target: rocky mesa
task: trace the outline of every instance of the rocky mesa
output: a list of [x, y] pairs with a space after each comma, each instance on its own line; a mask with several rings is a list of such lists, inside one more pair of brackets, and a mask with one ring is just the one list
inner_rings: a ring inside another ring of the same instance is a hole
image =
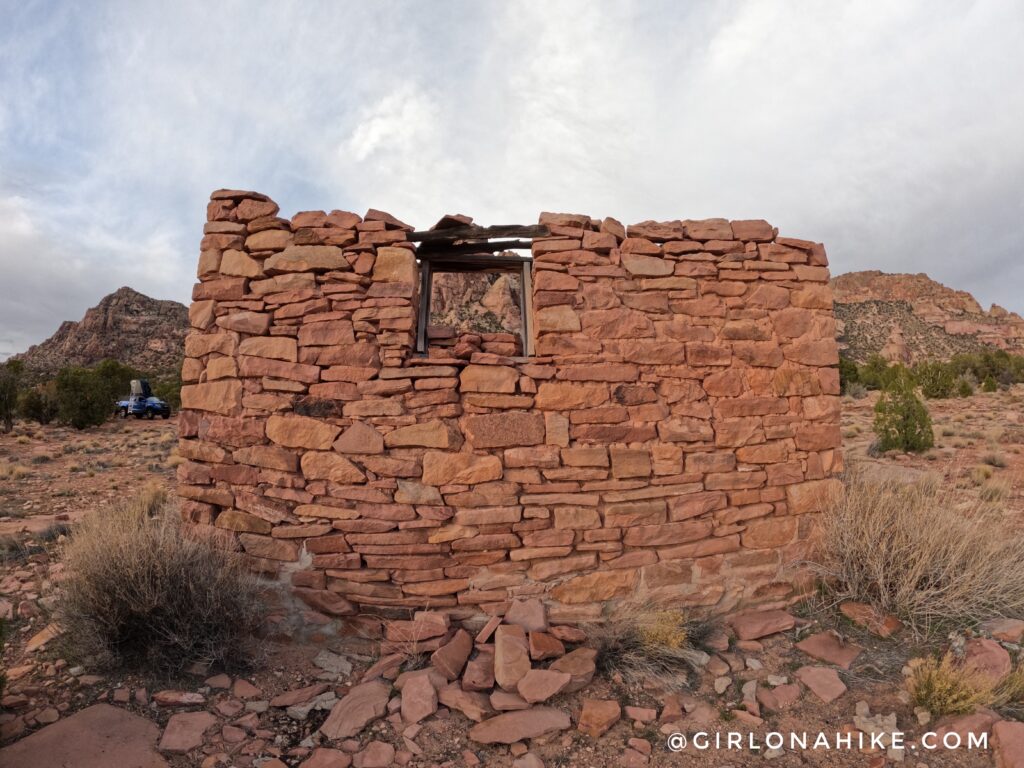
[[188, 327], [188, 309], [178, 302], [153, 299], [128, 287], [123, 287], [105, 297], [94, 307], [88, 310], [80, 322], [64, 321], [53, 336], [13, 358], [23, 360], [29, 372], [43, 376], [51, 375], [68, 365], [87, 366], [111, 358], [151, 374], [168, 373], [179, 369], [184, 349], [184, 340]]
[[889, 360], [908, 363], [931, 358], [944, 359], [958, 353], [976, 352], [988, 348], [997, 348], [1024, 354], [1024, 318], [995, 304], [985, 311], [970, 293], [949, 288], [923, 274], [893, 274], [872, 270], [844, 274], [831, 279], [840, 345], [844, 355], [861, 362], [877, 353]]

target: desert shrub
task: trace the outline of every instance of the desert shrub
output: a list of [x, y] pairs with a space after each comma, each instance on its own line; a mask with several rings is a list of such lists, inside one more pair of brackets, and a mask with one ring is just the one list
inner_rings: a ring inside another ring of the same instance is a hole
[[841, 391], [845, 394], [848, 394], [848, 386], [859, 383], [859, 370], [856, 362], [840, 354], [839, 363], [839, 371]]
[[895, 614], [920, 635], [930, 635], [949, 627], [963, 627], [991, 618], [1024, 616], [1024, 537], [1007, 534], [1007, 518], [979, 501], [966, 509], [937, 483], [908, 484], [888, 476], [869, 476], [867, 469], [854, 469], [847, 472], [845, 493], [833, 500], [822, 516], [816, 551], [811, 567], [821, 576], [822, 587], [839, 599], [851, 599], [869, 603], [882, 612]]
[[113, 403], [106, 387], [94, 371], [86, 368], [71, 367], [60, 370], [55, 381], [59, 420], [80, 430], [101, 424], [112, 414]]
[[22, 370], [22, 365], [20, 361], [11, 360], [0, 364], [0, 433], [9, 433], [13, 429], [14, 419], [16, 414]]
[[67, 577], [58, 615], [74, 654], [104, 665], [175, 671], [194, 661], [229, 663], [243, 660], [262, 611], [257, 582], [230, 553], [217, 547], [214, 540], [185, 529], [176, 511], [168, 505], [164, 491], [150, 488], [132, 501], [88, 515], [74, 528], [64, 551]]
[[59, 410], [55, 384], [51, 382], [45, 385], [40, 385], [24, 390], [19, 397], [18, 406], [19, 415], [25, 419], [31, 420], [43, 425], [48, 424], [56, 418]]
[[966, 378], [962, 377], [958, 379], [956, 387], [956, 393], [958, 397], [962, 398], [971, 397], [974, 393], [974, 387], [970, 381]]
[[983, 463], [996, 468], [1004, 468], [1008, 465], [1004, 455], [996, 452], [990, 452], [983, 455], [981, 459]]
[[978, 465], [970, 469], [969, 476], [972, 483], [977, 486], [981, 485], [992, 477], [994, 471], [991, 467], [983, 465]]
[[845, 394], [855, 400], [859, 400], [864, 398], [868, 395], [868, 390], [864, 385], [859, 382], [853, 382], [848, 385], [844, 391]]
[[609, 674], [618, 674], [630, 684], [650, 684], [653, 680], [671, 690], [688, 686], [690, 672], [698, 668], [701, 661], [706, 659], [706, 655], [695, 647], [695, 642], [708, 628], [701, 622], [689, 619], [679, 611], [659, 609], [644, 605], [620, 605], [606, 620], [584, 626], [590, 645], [598, 651], [596, 661], [597, 667]]
[[930, 449], [934, 444], [931, 418], [925, 405], [917, 396], [909, 376], [901, 375], [886, 388], [875, 406], [874, 430], [878, 438], [878, 451], [899, 450], [911, 452], [920, 452]]
[[995, 392], [999, 389], [997, 379], [991, 375], [989, 375], [984, 378], [981, 385], [982, 391], [989, 393]]
[[919, 386], [924, 397], [930, 399], [942, 399], [951, 397], [954, 393], [955, 379], [952, 368], [947, 364], [936, 361], [929, 361], [917, 365], [912, 369], [913, 376]]
[[987, 675], [973, 670], [968, 670], [959, 665], [949, 652], [939, 658], [926, 659], [914, 668], [907, 681], [907, 685], [913, 704], [926, 709], [934, 716], [965, 714], [973, 713], [978, 707], [991, 705], [995, 699], [993, 680]]

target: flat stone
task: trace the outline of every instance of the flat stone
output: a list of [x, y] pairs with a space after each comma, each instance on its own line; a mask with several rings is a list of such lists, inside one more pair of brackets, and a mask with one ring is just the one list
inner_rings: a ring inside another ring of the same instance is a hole
[[526, 632], [543, 632], [547, 630], [548, 626], [544, 604], [538, 599], [534, 598], [527, 600], [516, 600], [511, 603], [504, 617], [504, 623], [521, 626]]
[[528, 636], [530, 657], [535, 661], [559, 657], [565, 655], [565, 648], [561, 641], [550, 634], [543, 632], [530, 631]]
[[437, 711], [438, 705], [437, 693], [428, 675], [422, 674], [409, 679], [402, 687], [401, 708], [402, 720], [407, 723], [416, 723]]
[[548, 634], [562, 642], [569, 643], [578, 644], [586, 642], [587, 636], [584, 631], [575, 627], [563, 625], [551, 626], [548, 630]]
[[221, 674], [208, 678], [204, 681], [206, 685], [214, 689], [223, 690], [227, 690], [231, 685], [231, 679], [229, 675], [225, 674]]
[[994, 724], [992, 728], [992, 737], [993, 757], [996, 768], [1024, 768], [1024, 723], [1005, 720]]
[[234, 683], [232, 690], [234, 696], [240, 699], [257, 699], [262, 697], [262, 691], [251, 683], [243, 679], [239, 678]]
[[171, 716], [160, 740], [158, 748], [162, 751], [180, 754], [185, 754], [203, 745], [205, 732], [218, 723], [216, 716], [209, 712], [194, 712], [179, 713]]
[[473, 639], [464, 629], [459, 629], [449, 642], [439, 648], [431, 654], [431, 664], [450, 681], [458, 678], [461, 674], [473, 649]]
[[989, 634], [996, 640], [1013, 643], [1020, 643], [1024, 635], [1024, 621], [1017, 619], [1007, 619], [995, 619], [984, 622], [978, 626], [980, 630]]
[[299, 768], [348, 768], [351, 764], [352, 760], [351, 756], [339, 750], [327, 748], [316, 748], [305, 761], [299, 764]]
[[569, 673], [573, 679], [562, 691], [568, 693], [581, 690], [588, 685], [593, 678], [596, 670], [595, 662], [597, 651], [591, 648], [579, 648], [552, 662], [548, 670]]
[[964, 669], [975, 671], [988, 677], [993, 680], [999, 680], [1010, 672], [1012, 668], [1012, 663], [1010, 655], [999, 643], [994, 640], [983, 638], [975, 638], [966, 643], [964, 651]]
[[769, 610], [746, 613], [731, 617], [729, 621], [739, 640], [756, 640], [763, 637], [792, 629], [795, 625], [795, 620], [793, 616], [783, 610]]
[[60, 766], [85, 768], [167, 768], [169, 763], [154, 749], [161, 730], [155, 723], [117, 707], [102, 703], [89, 707], [31, 734], [0, 751], [0, 765], [21, 768], [53, 768]]
[[596, 739], [606, 732], [620, 719], [621, 711], [619, 703], [613, 700], [584, 699], [578, 725], [578, 729]]
[[531, 669], [518, 681], [517, 689], [521, 697], [530, 704], [534, 704], [543, 702], [565, 689], [572, 679], [569, 673], [539, 669]]
[[759, 687], [756, 694], [757, 701], [764, 709], [773, 712], [778, 712], [787, 710], [793, 706], [799, 699], [801, 691], [799, 685], [794, 684], [778, 685], [774, 688]]
[[380, 741], [373, 741], [368, 744], [366, 748], [355, 755], [353, 759], [353, 765], [357, 768], [390, 768], [395, 757], [395, 749], [390, 744]]
[[490, 694], [489, 701], [494, 710], [499, 711], [512, 711], [528, 709], [530, 705], [523, 697], [516, 693], [508, 692], [497, 689]]
[[390, 686], [376, 679], [353, 687], [333, 708], [330, 714], [319, 730], [329, 739], [334, 740], [354, 737], [361, 732], [364, 727], [374, 720], [383, 716], [387, 709], [387, 704], [390, 697]]
[[547, 707], [537, 707], [529, 709], [504, 713], [475, 725], [469, 732], [469, 739], [486, 744], [509, 744], [526, 739], [535, 738], [548, 733], [567, 730], [571, 724], [569, 714], [560, 710]]
[[471, 660], [466, 664], [465, 671], [462, 677], [462, 687], [468, 691], [488, 691], [494, 687], [494, 655], [487, 653], [481, 653], [476, 658]]
[[795, 671], [795, 677], [825, 703], [831, 702], [846, 692], [847, 688], [840, 678], [835, 670], [827, 667], [805, 666]]
[[275, 707], [286, 707], [304, 704], [323, 693], [329, 688], [329, 684], [317, 684], [311, 686], [290, 690], [276, 696], [270, 700], [270, 706]]
[[847, 670], [863, 649], [858, 645], [846, 642], [832, 632], [822, 632], [810, 636], [796, 644], [796, 648], [817, 659], [838, 666]]
[[494, 676], [498, 685], [507, 690], [515, 690], [519, 681], [531, 668], [526, 636], [522, 626], [503, 624], [496, 629], [495, 636]]
[[164, 690], [155, 693], [152, 697], [154, 702], [161, 706], [191, 706], [204, 704], [206, 699], [204, 695], [196, 692], [189, 692], [177, 690]]
[[463, 690], [457, 683], [452, 683], [438, 691], [438, 699], [444, 706], [458, 711], [471, 720], [479, 722], [493, 712], [487, 696], [479, 692]]
[[868, 604], [852, 601], [847, 601], [840, 604], [840, 610], [848, 619], [881, 637], [887, 638], [904, 628], [902, 622], [894, 616], [881, 614]]

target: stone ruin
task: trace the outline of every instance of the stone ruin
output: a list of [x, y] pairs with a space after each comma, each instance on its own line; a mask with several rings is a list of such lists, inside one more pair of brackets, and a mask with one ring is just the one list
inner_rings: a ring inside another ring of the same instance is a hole
[[[467, 217], [449, 216], [423, 233], [384, 212], [307, 211], [282, 219], [277, 204], [259, 193], [219, 189], [209, 203], [185, 348], [178, 472], [182, 515], [197, 526], [211, 526], [259, 572], [289, 580], [295, 594], [317, 611], [339, 617], [364, 610], [434, 608], [457, 615], [501, 614], [513, 598], [540, 597], [558, 622], [598, 618], [607, 602], [625, 598], [722, 612], [750, 605], [783, 605], [805, 593], [810, 580], [791, 566], [805, 556], [817, 515], [841, 472], [838, 357], [826, 254], [819, 243], [781, 237], [766, 221], [717, 219], [623, 224], [582, 215], [542, 213], [537, 226], [476, 228]], [[522, 270], [524, 334], [453, 333], [425, 326], [431, 274], [445, 263]], [[510, 245], [531, 250], [533, 259], [494, 256], [504, 235], [528, 237]]]

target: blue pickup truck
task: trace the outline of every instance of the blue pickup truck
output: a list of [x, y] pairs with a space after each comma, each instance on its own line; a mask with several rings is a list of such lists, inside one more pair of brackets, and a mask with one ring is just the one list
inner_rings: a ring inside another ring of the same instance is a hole
[[158, 416], [164, 419], [168, 419], [171, 413], [170, 406], [164, 401], [154, 395], [147, 380], [131, 380], [131, 392], [126, 398], [117, 402], [115, 412], [123, 418], [132, 415], [139, 419], [144, 417], [152, 419]]

